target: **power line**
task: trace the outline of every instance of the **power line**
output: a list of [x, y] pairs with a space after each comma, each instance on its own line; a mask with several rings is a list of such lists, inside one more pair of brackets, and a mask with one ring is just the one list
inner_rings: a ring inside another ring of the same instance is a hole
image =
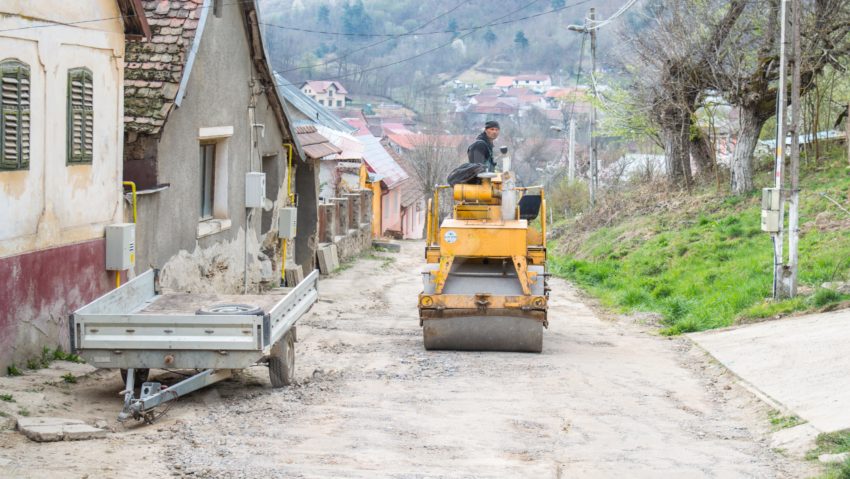
[[[461, 28], [453, 30], [444, 30], [421, 32], [411, 32], [396, 34], [366, 33], [356, 33], [316, 30], [290, 26], [260, 22], [261, 25], [285, 30], [298, 31], [308, 33], [338, 36], [363, 37], [388, 37], [395, 38], [407, 36], [418, 36], [448, 33], [455, 33], [469, 31], [475, 31], [487, 26], [496, 26], [514, 23], [558, 12], [573, 7], [588, 3], [593, 0], [584, 0], [572, 4], [537, 13], [514, 19], [502, 21], [495, 20], [483, 25]], [[527, 5], [511, 12], [513, 13], [526, 8], [531, 5]], [[630, 0], [632, 3], [637, 0]]]
[[[465, 4], [470, 2], [465, 0], [459, 3], [453, 8], [435, 17], [406, 34], [402, 34], [384, 39], [357, 49], [350, 50], [341, 55], [336, 57], [332, 60], [322, 63], [310, 65], [300, 66], [284, 70], [279, 73], [285, 73], [305, 69], [309, 69], [329, 65], [360, 51], [385, 43], [391, 40], [405, 36], [414, 32], [455, 11]], [[260, 22], [260, 25], [273, 26], [273, 25]]]
[[628, 0], [621, 8], [607, 19], [599, 22], [595, 22], [591, 25], [586, 28], [587, 31], [594, 30], [598, 29], [610, 23], [617, 18], [626, 12], [629, 8], [635, 4], [637, 0]]
[[[89, 19], [70, 22], [57, 22], [26, 26], [27, 27], [19, 27], [0, 30], [0, 33], [15, 31], [63, 26], [71, 26], [83, 24], [100, 22], [120, 19], [137, 17], [137, 15], [129, 12], [127, 15], [123, 15], [94, 19]], [[247, 3], [251, 3], [255, 0], [237, 0], [229, 3], [222, 3], [222, 5], [233, 5]], [[199, 6], [195, 9], [201, 9], [212, 8], [213, 4], [206, 6]]]
[[[327, 78], [319, 81], [330, 81], [337, 80], [364, 73], [394, 66], [420, 57], [450, 45], [456, 40], [465, 38], [477, 31], [486, 27], [500, 24], [499, 21], [515, 13], [531, 6], [539, 0], [532, 0], [519, 8], [509, 12], [485, 24], [474, 27], [464, 34], [430, 49], [415, 55], [393, 62], [386, 64], [368, 68], [330, 78]], [[593, 0], [581, 0], [554, 10], [535, 15], [536, 16], [577, 6], [587, 3]], [[277, 86], [298, 86], [290, 81], [285, 83], [278, 83]]]

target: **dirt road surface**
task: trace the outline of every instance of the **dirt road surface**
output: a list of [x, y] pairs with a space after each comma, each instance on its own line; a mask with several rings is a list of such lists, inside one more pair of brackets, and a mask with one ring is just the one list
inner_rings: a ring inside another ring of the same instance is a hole
[[815, 473], [808, 466], [769, 449], [767, 408], [735, 383], [729, 375], [684, 339], [663, 339], [629, 318], [601, 318], [568, 283], [552, 279], [550, 327], [545, 333], [543, 354], [507, 353], [425, 352], [415, 306], [420, 287], [421, 243], [404, 243], [402, 253], [368, 258], [320, 282], [320, 302], [299, 322], [296, 366], [298, 385], [284, 389], [272, 390], [264, 366], [243, 371], [235, 378], [181, 400], [153, 426], [118, 426], [114, 419], [120, 408], [120, 383], [114, 371], [96, 371], [74, 385], [24, 383], [21, 378], [3, 378], [0, 388], [38, 396], [41, 414], [107, 420], [115, 432], [100, 440], [35, 445], [12, 431], [0, 432], [0, 477], [100, 477], [345, 478], [800, 478]]

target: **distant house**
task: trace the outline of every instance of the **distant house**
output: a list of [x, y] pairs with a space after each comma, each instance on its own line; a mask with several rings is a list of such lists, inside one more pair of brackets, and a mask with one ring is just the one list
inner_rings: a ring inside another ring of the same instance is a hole
[[[114, 287], [114, 273], [105, 269], [105, 228], [111, 224], [132, 221], [132, 216], [125, 216], [122, 186], [122, 128], [124, 100], [121, 94], [124, 71], [125, 41], [140, 41], [149, 37], [150, 30], [138, 2], [130, 0], [88, 2], [85, 8], [63, 0], [43, 0], [19, 2], [0, 2], [0, 78], [3, 114], [0, 124], [0, 302], [0, 371], [6, 372], [8, 366], [40, 355], [44, 347], [69, 349], [67, 321], [70, 313]], [[87, 22], [93, 18], [105, 19], [96, 23]]]
[[[277, 284], [284, 261], [278, 257], [277, 208], [298, 202], [297, 232], [294, 242], [287, 250], [305, 274], [313, 269], [315, 252], [309, 240], [317, 225], [317, 204], [314, 166], [304, 161], [289, 117], [277, 93], [260, 30], [256, 2], [221, 2], [220, 9], [206, 8], [196, 1], [144, 2], [145, 13], [154, 30], [151, 42], [128, 45], [125, 75], [124, 152], [124, 177], [138, 186], [137, 258], [136, 269], [140, 272], [152, 267], [161, 268], [160, 281], [165, 287], [195, 291], [242, 292], [244, 274], [251, 289], [262, 280]], [[271, 209], [246, 209], [246, 173], [265, 172], [265, 196]]]
[[330, 108], [346, 108], [346, 100], [347, 90], [338, 81], [307, 81], [302, 84], [300, 88], [302, 92], [323, 106]]
[[531, 74], [522, 74], [524, 75], [519, 75], [513, 78], [512, 86], [516, 87], [537, 88], [549, 88], [552, 84], [551, 79], [549, 75]]

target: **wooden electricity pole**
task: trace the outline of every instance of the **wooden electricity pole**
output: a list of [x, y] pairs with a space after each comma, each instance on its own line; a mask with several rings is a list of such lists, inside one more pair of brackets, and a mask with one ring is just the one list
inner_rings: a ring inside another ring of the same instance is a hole
[[774, 189], [780, 197], [779, 204], [778, 228], [772, 235], [774, 253], [773, 258], [773, 299], [780, 299], [784, 297], [782, 284], [784, 273], [784, 199], [782, 192], [783, 182], [783, 171], [785, 156], [786, 120], [785, 106], [786, 98], [787, 66], [787, 0], [780, 0], [780, 43], [779, 76], [776, 106], [776, 122], [775, 175]]
[[801, 40], [800, 36], [801, 8], [801, 0], [791, 0], [793, 53], [792, 60], [791, 109], [791, 124], [789, 130], [791, 134], [791, 159], [790, 170], [791, 180], [788, 233], [789, 241], [789, 250], [788, 263], [784, 278], [784, 296], [791, 298], [796, 297], [797, 289], [798, 255], [799, 235], [799, 131], [801, 112], [800, 90], [801, 86]]
[[590, 203], [591, 207], [595, 206], [596, 198], [598, 187], [598, 170], [597, 147], [597, 140], [595, 135], [596, 125], [596, 101], [598, 97], [595, 74], [596, 72], [596, 47], [595, 8], [590, 8], [589, 13], [589, 19], [586, 23], [586, 30], [589, 26], [591, 43], [591, 85], [594, 102], [591, 106], [590, 121], [590, 139], [591, 143], [590, 158], [591, 175], [590, 194]]
[[596, 73], [596, 32], [597, 26], [595, 20], [596, 16], [595, 12], [595, 8], [591, 8], [583, 26], [573, 25], [567, 26], [568, 30], [579, 32], [585, 34], [590, 34], [591, 42], [591, 85], [594, 102], [591, 106], [590, 119], [590, 181], [589, 190], [591, 207], [595, 206], [598, 184], [597, 142], [594, 135], [596, 124], [596, 112], [595, 101], [597, 97], [595, 73]]

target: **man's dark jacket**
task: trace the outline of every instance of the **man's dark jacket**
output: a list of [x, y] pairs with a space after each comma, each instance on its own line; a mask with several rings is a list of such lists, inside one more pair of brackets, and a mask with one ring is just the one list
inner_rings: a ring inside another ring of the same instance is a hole
[[485, 132], [482, 132], [468, 148], [467, 152], [469, 163], [479, 163], [484, 165], [488, 171], [494, 171], [496, 163], [495, 163], [493, 151], [493, 144], [487, 136]]

